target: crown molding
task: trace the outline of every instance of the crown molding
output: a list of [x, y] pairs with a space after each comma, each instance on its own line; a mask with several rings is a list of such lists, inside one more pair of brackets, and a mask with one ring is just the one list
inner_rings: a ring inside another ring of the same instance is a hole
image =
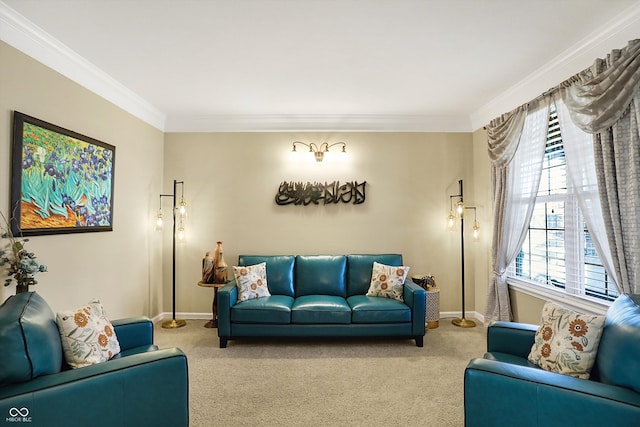
[[630, 40], [638, 37], [636, 29], [640, 27], [640, 1], [546, 64], [468, 116], [374, 115], [242, 115], [168, 116], [40, 28], [0, 0], [0, 39], [15, 48], [91, 91], [159, 130], [167, 132], [264, 132], [287, 131], [361, 131], [384, 132], [471, 132], [480, 128], [494, 118], [523, 104], [591, 65], [594, 59], [603, 56], [611, 50], [622, 47]]
[[469, 117], [405, 115], [299, 115], [295, 114], [269, 115], [247, 115], [167, 116], [145, 100], [127, 88], [0, 0], [0, 39], [15, 48], [91, 91], [161, 131], [172, 132], [264, 132], [287, 131], [362, 131], [385, 132], [469, 132], [471, 129]]
[[408, 115], [224, 115], [198, 116], [167, 116], [152, 105], [117, 81], [1, 1], [0, 2], [0, 39], [15, 48], [91, 91], [161, 131], [174, 132], [200, 132], [319, 131], [366, 131], [389, 132], [399, 131], [414, 132], [469, 132], [471, 128], [468, 117], [447, 117]]
[[515, 85], [506, 89], [498, 96], [471, 114], [470, 120], [473, 131], [479, 129], [495, 118], [535, 98], [551, 88], [555, 87], [567, 79], [592, 65], [595, 59], [605, 56], [613, 49], [621, 49], [631, 40], [638, 38], [637, 30], [640, 26], [640, 1], [639, 1], [605, 24], [596, 29], [588, 36], [563, 52], [552, 60], [533, 72]]
[[386, 132], [470, 132], [471, 128], [469, 118], [462, 116], [389, 115], [284, 115], [218, 115], [196, 116], [168, 116], [165, 126], [165, 132], [248, 132], [311, 131]]
[[165, 114], [85, 59], [4, 3], [0, 0], [0, 39], [15, 48], [84, 87], [156, 128], [164, 131]]

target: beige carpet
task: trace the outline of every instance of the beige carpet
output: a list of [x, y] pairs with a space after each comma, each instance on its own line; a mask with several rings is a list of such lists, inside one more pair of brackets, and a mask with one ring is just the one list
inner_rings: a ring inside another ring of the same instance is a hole
[[174, 330], [163, 329], [156, 324], [155, 341], [161, 347], [181, 347], [188, 357], [190, 388], [190, 422], [191, 427], [234, 426], [428, 426], [463, 426], [463, 371], [469, 360], [482, 355], [485, 350], [484, 328], [480, 325], [474, 328], [462, 329], [451, 325], [450, 319], [441, 319], [439, 328], [428, 331], [423, 348], [418, 348], [412, 340], [347, 339], [343, 340], [232, 340], [226, 349], [219, 349], [217, 330], [204, 328], [205, 320], [190, 320], [185, 327]]

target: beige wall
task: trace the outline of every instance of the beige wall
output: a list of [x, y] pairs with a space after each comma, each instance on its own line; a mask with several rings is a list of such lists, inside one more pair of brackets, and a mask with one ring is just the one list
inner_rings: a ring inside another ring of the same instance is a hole
[[[211, 291], [197, 286], [203, 252], [213, 250], [216, 240], [223, 240], [227, 262], [232, 266], [240, 253], [310, 253], [401, 252], [412, 273], [434, 273], [442, 290], [441, 311], [454, 314], [461, 309], [459, 234], [445, 231], [445, 218], [449, 208], [449, 195], [457, 193], [457, 181], [464, 178], [466, 203], [475, 205], [482, 230], [480, 242], [466, 241], [466, 309], [484, 314], [488, 279], [491, 221], [490, 178], [484, 130], [472, 133], [162, 133], [7, 45], [0, 42], [0, 150], [0, 209], [7, 213], [9, 202], [12, 110], [20, 111], [106, 142], [116, 146], [114, 232], [32, 237], [29, 246], [51, 270], [39, 276], [40, 283], [34, 287], [57, 310], [73, 307], [96, 297], [103, 299], [113, 317], [143, 314], [152, 316], [171, 310], [171, 233], [153, 233], [153, 221], [160, 193], [171, 193], [173, 179], [185, 180], [185, 195], [189, 203], [188, 242], [178, 246], [177, 311], [185, 313], [210, 313]], [[278, 206], [273, 202], [279, 182], [286, 181], [367, 181], [367, 201], [362, 205]], [[289, 157], [292, 140], [311, 142], [348, 142], [348, 162], [294, 163]], [[518, 317], [527, 310], [527, 301], [515, 293]], [[14, 292], [14, 286], [0, 289], [2, 301]], [[164, 200], [165, 213], [170, 212], [170, 200]], [[536, 303], [531, 313], [540, 313]]]
[[510, 299], [514, 321], [518, 322], [534, 324], [539, 324], [543, 306], [546, 301], [536, 297], [523, 293], [511, 288], [509, 291]]
[[[157, 130], [4, 43], [0, 43], [0, 210], [6, 214], [9, 210], [12, 111], [19, 111], [116, 146], [114, 209], [114, 232], [89, 233], [31, 237], [28, 246], [48, 268], [49, 272], [38, 275], [39, 283], [32, 288], [42, 295], [55, 311], [72, 308], [85, 303], [95, 297], [100, 298], [113, 318], [127, 316], [156, 314], [160, 311], [161, 297], [159, 293], [161, 242], [158, 236], [149, 232], [162, 180], [163, 150], [163, 133]], [[0, 297], [2, 301], [15, 292], [15, 286], [0, 289]]]
[[[20, 111], [116, 146], [114, 232], [31, 237], [29, 246], [50, 271], [38, 276], [40, 283], [33, 288], [45, 297], [54, 310], [72, 308], [98, 296], [107, 305], [111, 317], [145, 314], [153, 316], [171, 309], [171, 233], [161, 235], [152, 231], [159, 193], [171, 193], [172, 179], [184, 180], [189, 209], [187, 244], [178, 246], [178, 284], [177, 311], [187, 313], [209, 313], [211, 291], [197, 287], [201, 258], [206, 250], [212, 250], [216, 240], [223, 240], [228, 263], [233, 266], [239, 253], [308, 253], [401, 252], [412, 273], [434, 273], [442, 290], [442, 312], [460, 311], [460, 274], [459, 241], [457, 234], [444, 231], [450, 195], [457, 191], [457, 179], [465, 179], [467, 202], [473, 203], [473, 142], [472, 134], [432, 133], [296, 133], [164, 134], [6, 44], [0, 42], [0, 128], [2, 132], [0, 139], [0, 209], [7, 213], [9, 208], [12, 111]], [[273, 202], [279, 183], [285, 180], [308, 181], [367, 181], [367, 200], [363, 205], [297, 206], [278, 206]], [[347, 163], [295, 164], [289, 158], [291, 142], [296, 139], [314, 143], [343, 140], [349, 144]], [[475, 250], [468, 250], [466, 260], [467, 311], [476, 310]], [[2, 300], [14, 293], [14, 286], [0, 289]], [[165, 212], [170, 212], [170, 200], [165, 200]]]
[[[203, 253], [214, 250], [216, 240], [224, 241], [225, 260], [231, 266], [237, 263], [238, 254], [311, 254], [399, 252], [403, 254], [405, 264], [411, 266], [410, 274], [433, 273], [441, 289], [441, 312], [455, 312], [461, 309], [459, 235], [445, 230], [450, 194], [456, 194], [460, 177], [467, 183], [473, 182], [473, 139], [470, 133], [336, 133], [169, 133], [165, 135], [165, 190], [170, 191], [173, 179], [185, 181], [185, 194], [190, 208], [187, 225], [188, 242], [178, 247], [177, 280], [177, 312], [210, 312], [211, 291], [197, 286]], [[274, 200], [280, 182], [291, 181], [367, 181], [366, 200], [363, 205], [278, 206]], [[291, 143], [295, 140], [315, 143], [345, 141], [348, 146], [347, 162], [297, 163], [290, 160]], [[475, 311], [474, 245], [469, 242], [466, 261], [467, 311]], [[171, 255], [170, 232], [165, 231], [164, 310], [169, 311], [171, 302]], [[465, 190], [468, 203], [473, 204], [473, 185]], [[479, 209], [479, 219], [486, 220], [486, 213]]]

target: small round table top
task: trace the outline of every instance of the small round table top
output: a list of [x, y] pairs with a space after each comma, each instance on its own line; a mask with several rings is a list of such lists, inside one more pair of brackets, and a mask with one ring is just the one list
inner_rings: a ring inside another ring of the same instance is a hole
[[197, 282], [198, 286], [206, 287], [210, 287], [217, 288], [225, 286], [228, 283], [205, 283], [202, 281]]

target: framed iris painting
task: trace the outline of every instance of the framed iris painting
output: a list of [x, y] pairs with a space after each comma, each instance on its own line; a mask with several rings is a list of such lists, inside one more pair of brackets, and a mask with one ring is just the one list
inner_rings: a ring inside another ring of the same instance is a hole
[[16, 111], [13, 122], [11, 211], [11, 229], [13, 234], [25, 236], [85, 232], [113, 231], [113, 203], [115, 148], [116, 147]]

